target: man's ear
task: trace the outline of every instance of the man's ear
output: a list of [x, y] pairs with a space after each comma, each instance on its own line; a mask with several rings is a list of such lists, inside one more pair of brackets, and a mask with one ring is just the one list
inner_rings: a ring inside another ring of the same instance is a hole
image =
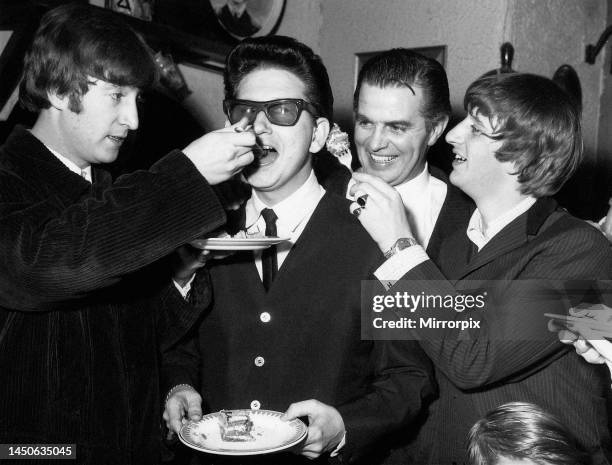
[[310, 153], [317, 153], [324, 147], [327, 140], [328, 135], [330, 131], [330, 123], [328, 119], [323, 117], [318, 117], [315, 122], [315, 126], [313, 130], [311, 142], [309, 150]]
[[445, 116], [443, 119], [435, 123], [431, 131], [430, 132], [428, 142], [427, 141], [428, 146], [433, 146], [443, 133], [449, 121], [449, 117]]
[[61, 111], [67, 109], [69, 104], [69, 99], [68, 95], [59, 95], [55, 90], [48, 90], [47, 93], [47, 98], [51, 105], [53, 107]]

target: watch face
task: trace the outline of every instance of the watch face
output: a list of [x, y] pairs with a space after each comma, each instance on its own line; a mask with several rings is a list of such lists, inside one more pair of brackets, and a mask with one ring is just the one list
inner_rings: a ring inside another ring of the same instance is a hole
[[416, 240], [412, 238], [400, 238], [396, 243], [396, 244], [395, 248], [399, 251], [417, 244]]
[[389, 258], [394, 255], [398, 252], [414, 245], [418, 245], [418, 242], [413, 238], [399, 238], [395, 243], [389, 250], [384, 253], [385, 258]]

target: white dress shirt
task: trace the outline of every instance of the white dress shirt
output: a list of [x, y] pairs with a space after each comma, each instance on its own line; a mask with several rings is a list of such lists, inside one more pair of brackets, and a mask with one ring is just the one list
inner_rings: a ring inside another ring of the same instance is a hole
[[413, 179], [394, 187], [399, 193], [408, 214], [409, 223], [417, 241], [426, 249], [430, 239], [447, 194], [447, 187], [446, 183], [435, 177], [430, 175], [427, 164], [425, 164], [424, 170], [417, 176]]
[[520, 202], [511, 209], [496, 218], [487, 225], [484, 225], [481, 213], [476, 209], [472, 215], [468, 224], [466, 233], [468, 237], [477, 247], [479, 251], [497, 234], [507, 225], [531, 208], [536, 201], [535, 197], [527, 197]]
[[[310, 175], [303, 185], [292, 194], [275, 205], [267, 205], [257, 194], [254, 190], [246, 205], [246, 228], [247, 236], [260, 236], [265, 234], [265, 222], [260, 212], [265, 208], [273, 209], [277, 217], [276, 225], [278, 237], [290, 239], [287, 241], [277, 245], [277, 260], [279, 271], [293, 244], [297, 241], [322, 197], [326, 192], [319, 184], [312, 170]], [[262, 276], [262, 251], [254, 251], [255, 263], [261, 279]]]

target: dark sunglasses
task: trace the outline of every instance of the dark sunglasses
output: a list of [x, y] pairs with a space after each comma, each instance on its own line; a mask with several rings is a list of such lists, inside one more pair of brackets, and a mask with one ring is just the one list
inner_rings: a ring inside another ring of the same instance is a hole
[[263, 111], [270, 123], [281, 126], [292, 126], [297, 123], [303, 110], [307, 110], [313, 117], [317, 117], [317, 110], [312, 104], [301, 99], [280, 99], [263, 102], [244, 100], [227, 99], [223, 101], [224, 110], [231, 124], [235, 124], [244, 117], [248, 117], [248, 124], [253, 124], [254, 120], [259, 112]]

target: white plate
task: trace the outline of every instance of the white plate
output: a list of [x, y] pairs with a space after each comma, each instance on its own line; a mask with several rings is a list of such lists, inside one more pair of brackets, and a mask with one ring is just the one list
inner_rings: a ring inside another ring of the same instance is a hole
[[264, 237], [258, 237], [256, 238], [213, 238], [197, 239], [189, 243], [193, 246], [205, 250], [226, 250], [230, 251], [251, 250], [261, 250], [288, 240], [290, 238]]
[[217, 412], [205, 415], [200, 421], [185, 423], [179, 433], [179, 438], [187, 446], [202, 452], [223, 455], [256, 455], [280, 451], [296, 445], [306, 437], [307, 431], [306, 425], [299, 419], [288, 421], [281, 420], [282, 413], [268, 410], [233, 410], [234, 414], [249, 413], [253, 426], [251, 433], [256, 440], [244, 442], [230, 442], [221, 440], [219, 420], [221, 413]]

